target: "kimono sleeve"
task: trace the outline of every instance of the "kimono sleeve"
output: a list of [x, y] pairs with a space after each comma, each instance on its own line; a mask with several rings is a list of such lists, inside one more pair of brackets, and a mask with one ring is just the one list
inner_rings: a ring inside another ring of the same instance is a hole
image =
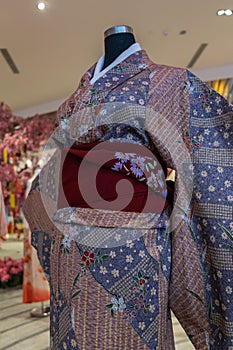
[[194, 75], [188, 71], [188, 81], [186, 86], [190, 94], [190, 139], [192, 151], [194, 185], [193, 194], [193, 215], [191, 221], [192, 228], [201, 259], [204, 276], [204, 285], [207, 309], [211, 328], [210, 343], [214, 349], [230, 349], [233, 342], [233, 306], [232, 302], [233, 288], [233, 213], [232, 209], [233, 199], [233, 180], [232, 176], [233, 158], [233, 106], [223, 97]]
[[24, 215], [29, 225], [31, 232], [31, 242], [32, 246], [36, 249], [38, 258], [43, 269], [47, 279], [49, 280], [50, 274], [50, 258], [51, 238], [53, 231], [53, 225], [48, 216], [42, 202], [40, 194], [39, 181], [39, 175], [37, 175], [32, 184], [32, 186], [23, 208]]
[[57, 113], [57, 127], [54, 132], [50, 140], [51, 144], [54, 142], [55, 143], [51, 146], [54, 146], [54, 144], [57, 149], [62, 149], [66, 147], [70, 147], [73, 143], [73, 141], [70, 137], [70, 120], [71, 116], [76, 104], [76, 100], [75, 97], [77, 92], [75, 92], [66, 100], [59, 106]]
[[186, 70], [177, 69], [172, 67], [166, 67], [166, 74], [159, 76], [155, 74], [151, 83], [148, 104], [154, 113], [147, 117], [147, 129], [153, 143], [168, 167], [175, 169], [176, 175], [174, 193], [174, 204], [171, 215], [169, 229], [171, 233], [171, 272], [169, 278], [169, 306], [177, 318], [196, 349], [205, 350], [209, 348], [208, 336], [210, 331], [207, 313], [207, 306], [204, 285], [204, 273], [200, 255], [195, 237], [194, 237], [190, 220], [190, 213], [193, 191], [192, 167], [192, 150], [188, 142], [190, 142], [190, 113], [191, 109], [190, 104], [191, 101], [190, 86]]

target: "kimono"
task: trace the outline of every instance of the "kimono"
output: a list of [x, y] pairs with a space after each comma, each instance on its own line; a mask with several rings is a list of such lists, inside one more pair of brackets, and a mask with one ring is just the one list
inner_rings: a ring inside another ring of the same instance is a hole
[[173, 311], [196, 349], [233, 349], [233, 266], [232, 167], [233, 163], [232, 128], [233, 109], [226, 100], [186, 69], [153, 63], [138, 44], [134, 44], [101, 72], [103, 57], [84, 74], [77, 89], [58, 111], [58, 126], [47, 145], [54, 153], [34, 183], [23, 210], [32, 231], [32, 241], [50, 284], [51, 300], [50, 349], [99, 349], [135, 349], [140, 350], [153, 349], [166, 350], [175, 349], [170, 312]]
[[4, 197], [2, 189], [2, 185], [0, 181], [0, 243], [1, 245], [1, 240], [5, 241], [5, 237], [8, 231], [7, 228], [6, 214], [4, 201]]
[[[28, 223], [23, 216], [24, 238], [24, 262], [23, 283], [22, 288], [23, 292], [22, 299], [23, 303], [27, 303], [40, 302], [46, 301], [50, 299], [50, 291], [49, 284], [44, 274], [44, 272], [40, 264], [38, 259], [37, 252], [31, 244], [31, 232], [29, 228]], [[26, 196], [30, 192], [30, 188], [33, 181], [33, 179], [36, 175], [27, 182]]]

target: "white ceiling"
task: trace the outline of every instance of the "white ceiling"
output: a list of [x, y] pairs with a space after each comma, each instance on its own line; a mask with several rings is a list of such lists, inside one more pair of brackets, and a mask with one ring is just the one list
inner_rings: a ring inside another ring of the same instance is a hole
[[[47, 0], [47, 10], [43, 12], [37, 10], [36, 6], [37, 0], [1, 0], [0, 21], [0, 48], [7, 48], [21, 74], [13, 74], [0, 54], [0, 99], [6, 103], [16, 112], [32, 106], [37, 106], [55, 100], [63, 99], [71, 94], [76, 87], [82, 75], [103, 53], [103, 32], [111, 26], [119, 24], [127, 24], [133, 27], [136, 39], [147, 52], [152, 60], [158, 63], [186, 67], [197, 50], [202, 43], [208, 43], [207, 47], [193, 68], [196, 72], [212, 68], [212, 79], [216, 73], [216, 67], [233, 77], [233, 47], [232, 43], [233, 17], [220, 17], [215, 14], [219, 8], [233, 8], [233, 0], [98, 0]], [[179, 31], [186, 29], [187, 35], [180, 35]]]

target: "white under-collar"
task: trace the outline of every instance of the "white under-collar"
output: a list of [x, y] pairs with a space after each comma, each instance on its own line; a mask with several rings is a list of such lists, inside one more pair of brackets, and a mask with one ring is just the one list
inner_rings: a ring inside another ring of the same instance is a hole
[[105, 55], [102, 56], [98, 61], [95, 69], [94, 74], [91, 80], [90, 81], [91, 84], [93, 84], [108, 71], [118, 64], [120, 63], [130, 56], [136, 52], [141, 50], [140, 44], [138, 43], [134, 43], [126, 50], [121, 54], [109, 65], [103, 70], [101, 70], [103, 66], [105, 57]]

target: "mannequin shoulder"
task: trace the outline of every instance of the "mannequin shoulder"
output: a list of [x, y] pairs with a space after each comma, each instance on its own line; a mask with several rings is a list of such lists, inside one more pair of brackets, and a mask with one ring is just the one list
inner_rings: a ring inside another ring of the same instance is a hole
[[187, 77], [187, 69], [185, 68], [161, 64], [154, 63], [149, 66], [150, 71], [150, 75], [149, 76], [151, 80], [155, 79], [159, 76], [162, 78], [168, 76], [166, 77], [170, 77], [172, 76], [175, 78], [183, 77]]

